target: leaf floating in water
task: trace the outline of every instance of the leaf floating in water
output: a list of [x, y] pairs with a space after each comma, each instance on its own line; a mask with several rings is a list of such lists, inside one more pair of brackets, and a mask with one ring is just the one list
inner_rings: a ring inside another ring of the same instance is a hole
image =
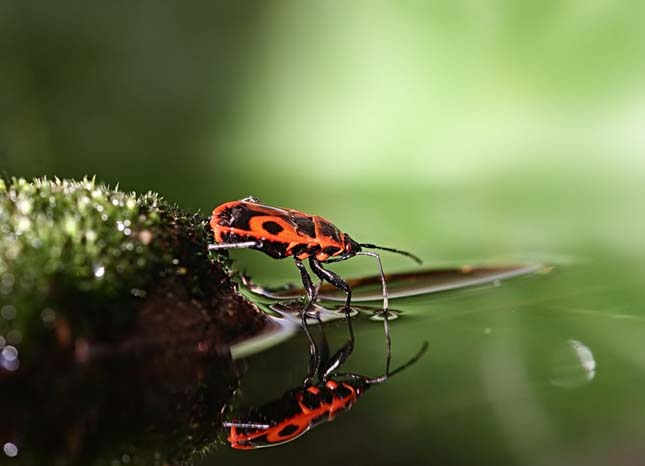
[[[389, 298], [401, 298], [428, 294], [491, 283], [497, 283], [501, 280], [537, 272], [544, 268], [543, 264], [521, 264], [502, 266], [464, 266], [456, 268], [428, 269], [415, 272], [392, 274], [386, 275]], [[382, 296], [381, 282], [379, 274], [366, 277], [347, 280], [352, 289], [352, 302], [359, 302], [381, 300]], [[272, 299], [292, 299], [304, 295], [306, 291], [295, 286], [277, 289], [263, 288], [249, 283], [250, 290], [255, 293]], [[345, 293], [327, 284], [320, 287], [319, 298], [337, 301], [345, 301]]]

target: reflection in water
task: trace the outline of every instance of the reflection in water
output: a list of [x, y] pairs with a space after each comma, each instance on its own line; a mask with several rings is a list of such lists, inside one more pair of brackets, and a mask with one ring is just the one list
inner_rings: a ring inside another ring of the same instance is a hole
[[232, 395], [237, 378], [234, 365], [227, 353], [219, 351], [200, 351], [194, 344], [184, 347], [151, 347], [125, 353], [103, 350], [99, 357], [92, 357], [81, 363], [64, 360], [60, 357], [43, 358], [42, 364], [25, 366], [14, 372], [0, 373], [2, 392], [0, 399], [1, 426], [0, 431], [0, 464], [22, 466], [57, 465], [122, 464], [127, 457], [130, 464], [153, 465], [174, 464], [189, 457], [212, 442], [220, 428], [219, 414]]
[[[263, 330], [257, 334], [232, 345], [230, 349], [232, 358], [236, 360], [244, 358], [281, 343], [299, 331], [302, 319], [299, 315], [302, 310], [302, 303], [290, 299], [289, 301], [273, 303], [267, 307], [267, 321]], [[325, 307], [316, 303], [312, 303], [309, 308], [307, 323], [312, 324], [319, 322], [326, 323], [346, 318], [345, 306]], [[360, 311], [368, 311], [372, 309], [365, 306], [357, 308], [350, 308], [349, 317], [355, 317]], [[389, 316], [393, 316], [397, 315], [391, 312]]]
[[228, 441], [234, 449], [253, 449], [280, 445], [296, 439], [318, 425], [331, 421], [338, 415], [349, 410], [370, 386], [385, 382], [388, 378], [403, 370], [418, 360], [428, 347], [426, 342], [417, 354], [406, 363], [394, 370], [390, 370], [390, 360], [391, 356], [390, 339], [386, 337], [386, 372], [381, 376], [373, 378], [353, 373], [342, 373], [338, 371], [351, 355], [354, 347], [354, 338], [350, 316], [346, 320], [350, 338], [334, 355], [330, 356], [328, 343], [320, 320], [321, 341], [317, 345], [306, 324], [304, 330], [309, 339], [311, 354], [308, 373], [302, 386], [288, 390], [281, 397], [258, 408], [247, 409], [245, 414], [223, 423], [229, 430]]
[[3, 451], [6, 456], [12, 458], [18, 455], [18, 449], [16, 445], [10, 442], [6, 442], [3, 447]]
[[553, 451], [557, 441], [553, 433], [553, 427], [540, 402], [538, 394], [530, 389], [530, 368], [522, 357], [514, 340], [502, 338], [493, 338], [483, 354], [482, 367], [482, 378], [489, 403], [497, 421], [497, 425], [504, 437], [504, 442], [516, 458], [514, 464], [543, 464], [536, 461], [545, 451]]
[[555, 386], [570, 389], [576, 388], [589, 383], [594, 379], [596, 372], [596, 362], [590, 348], [583, 343], [577, 340], [570, 339], [566, 343], [566, 347], [555, 352], [552, 365], [551, 383]]
[[11, 345], [6, 345], [0, 353], [0, 366], [4, 369], [8, 371], [14, 371], [18, 369], [20, 364], [18, 356], [18, 352], [17, 348]]
[[[310, 364], [304, 383], [266, 405], [237, 412], [223, 424], [220, 412], [229, 405], [239, 378], [239, 371], [234, 361], [278, 344], [300, 330], [302, 302], [286, 298], [266, 300], [257, 306], [265, 306], [270, 323], [259, 333], [248, 331], [252, 336], [234, 344], [230, 349], [211, 339], [173, 308], [165, 298], [150, 304], [145, 330], [150, 339], [127, 341], [118, 340], [102, 344], [82, 339], [72, 340], [69, 328], [54, 309], [47, 306], [41, 313], [42, 323], [53, 330], [62, 348], [59, 353], [46, 352], [28, 365], [24, 345], [18, 346], [14, 336], [0, 336], [0, 412], [2, 416], [0, 463], [19, 465], [59, 464], [76, 465], [124, 463], [161, 465], [173, 463], [215, 446], [215, 439], [225, 429], [230, 443], [237, 448], [257, 448], [286, 442], [350, 409], [365, 391], [414, 363], [421, 355], [425, 347], [403, 366], [389, 371], [390, 342], [386, 338], [386, 370], [384, 375], [374, 378], [339, 371], [354, 350], [351, 322], [347, 320], [350, 337], [348, 342], [331, 356], [322, 323], [345, 318], [342, 306], [315, 303], [305, 328], [310, 344]], [[468, 286], [533, 271], [532, 267], [518, 266], [514, 268], [467, 268], [396, 275], [388, 279], [394, 296], [406, 296]], [[379, 276], [351, 281], [357, 301], [382, 300]], [[382, 308], [360, 305], [353, 308], [350, 315], [381, 317]], [[314, 340], [308, 325], [315, 325], [321, 335]], [[330, 290], [322, 289], [321, 298], [335, 300]], [[3, 318], [13, 317], [13, 310], [5, 307]]]

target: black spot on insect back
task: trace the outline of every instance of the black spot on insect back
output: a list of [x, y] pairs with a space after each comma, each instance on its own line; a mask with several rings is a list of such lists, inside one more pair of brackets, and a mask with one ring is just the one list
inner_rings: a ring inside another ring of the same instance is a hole
[[220, 217], [226, 220], [225, 226], [228, 226], [248, 231], [250, 230], [250, 220], [254, 217], [264, 215], [263, 212], [256, 211], [244, 205], [236, 205], [224, 212]]
[[315, 226], [312, 218], [300, 215], [293, 215], [290, 219], [296, 226], [296, 230], [301, 233], [305, 234], [311, 238], [316, 238]]
[[336, 242], [341, 242], [341, 235], [339, 230], [335, 226], [328, 222], [324, 221], [319, 221], [319, 225], [320, 233], [325, 236], [330, 238]]
[[273, 258], [277, 259], [281, 259], [286, 257], [290, 255], [287, 251], [288, 245], [282, 242], [276, 241], [262, 241], [262, 247], [258, 249]]
[[282, 226], [277, 223], [273, 221], [267, 221], [262, 224], [262, 226], [268, 233], [273, 234], [277, 234], [284, 230]]
[[277, 434], [281, 437], [286, 437], [292, 434], [296, 431], [298, 430], [298, 426], [293, 424], [290, 424], [286, 426]]
[[333, 246], [328, 246], [323, 249], [323, 251], [324, 253], [331, 256], [340, 251], [341, 251], [341, 249], [337, 247]]

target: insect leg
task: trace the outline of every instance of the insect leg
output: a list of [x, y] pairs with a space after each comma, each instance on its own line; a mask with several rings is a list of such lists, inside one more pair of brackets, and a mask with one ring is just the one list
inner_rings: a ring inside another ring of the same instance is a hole
[[346, 300], [345, 307], [348, 311], [350, 305], [352, 292], [350, 287], [340, 276], [333, 272], [324, 268], [320, 262], [312, 256], [309, 259], [309, 263], [312, 270], [320, 279], [328, 282], [337, 288], [342, 289], [346, 294]]
[[[323, 333], [323, 350], [321, 351], [317, 346], [309, 328], [306, 317], [306, 313], [303, 311], [302, 318], [302, 326], [309, 343], [309, 356], [308, 370], [302, 385], [306, 387], [312, 385], [316, 376], [319, 376], [320, 367], [322, 363], [323, 357], [322, 352], [328, 355], [328, 346]], [[320, 325], [323, 325], [318, 315], [316, 317]]]
[[388, 294], [386, 282], [380, 257], [377, 253], [369, 252], [366, 251], [356, 252], [357, 253], [343, 255], [329, 258], [324, 262], [327, 263], [340, 262], [351, 258], [357, 255], [365, 255], [373, 257], [377, 260], [377, 264], [378, 266], [382, 284], [383, 296], [383, 303], [384, 313], [387, 311], [389, 303], [388, 298]]
[[354, 349], [354, 337], [349, 310], [345, 313], [346, 324], [348, 328], [349, 336], [348, 341], [329, 359], [320, 375], [321, 380], [325, 381], [333, 374], [335, 370], [341, 367], [351, 355]]
[[257, 198], [253, 196], [248, 196], [244, 198], [239, 200], [241, 202], [247, 202], [259, 204], [262, 202]]
[[382, 284], [383, 300], [383, 310], [384, 314], [387, 314], [388, 305], [389, 303], [388, 298], [388, 294], [386, 281], [380, 257], [377, 253], [369, 252], [362, 251], [355, 254], [359, 255], [364, 255], [373, 257], [376, 259], [379, 270], [380, 275]]
[[391, 339], [389, 322], [388, 317], [388, 294], [386, 281], [380, 257], [377, 253], [361, 251], [355, 254], [359, 255], [367, 255], [375, 258], [378, 266], [382, 284], [383, 296], [383, 306], [384, 328], [386, 343], [386, 374], [389, 374], [391, 359]]
[[272, 425], [264, 423], [245, 422], [235, 421], [223, 421], [222, 424], [225, 427], [234, 427], [248, 429], [268, 429]]
[[306, 291], [308, 299], [308, 301], [303, 311], [303, 316], [307, 310], [308, 311], [311, 306], [312, 305], [316, 295], [316, 290], [314, 286], [311, 278], [304, 265], [300, 259], [294, 257], [294, 261], [300, 272], [302, 281]]
[[245, 241], [247, 242], [231, 243], [224, 243], [208, 244], [208, 251], [215, 250], [226, 249], [247, 248], [258, 247], [262, 247], [262, 242], [254, 241]]
[[308, 296], [308, 301], [301, 313], [301, 323], [310, 345], [310, 355], [308, 371], [304, 381], [305, 386], [311, 385], [320, 365], [320, 353], [310, 332], [307, 321], [307, 314], [315, 298], [315, 290], [310, 276], [301, 260], [295, 257], [294, 256], [294, 261], [300, 272], [302, 281]]
[[350, 313], [351, 293], [351, 287], [339, 276], [333, 272], [323, 268], [322, 264], [313, 257], [310, 257], [309, 262], [314, 273], [320, 278], [327, 281], [336, 287], [342, 289], [346, 292], [347, 296], [345, 307], [345, 316], [349, 334], [349, 339], [329, 360], [320, 377], [325, 380], [338, 368], [342, 366], [352, 353], [354, 348], [354, 335], [352, 326]]
[[349, 259], [355, 256], [355, 253], [351, 254], [347, 254], [339, 256], [333, 257], [331, 257], [325, 260], [325, 263], [331, 263], [344, 261]]

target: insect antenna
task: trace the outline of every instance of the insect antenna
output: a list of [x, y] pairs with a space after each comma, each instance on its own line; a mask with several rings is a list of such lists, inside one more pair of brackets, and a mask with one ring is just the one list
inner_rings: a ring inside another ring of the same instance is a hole
[[362, 243], [358, 246], [369, 249], [378, 249], [396, 253], [409, 257], [420, 265], [422, 264], [422, 260], [414, 254], [404, 251], [392, 248], [379, 246], [372, 244]]
[[413, 364], [417, 362], [420, 358], [426, 351], [428, 347], [428, 343], [426, 340], [423, 344], [419, 351], [409, 360], [397, 368], [392, 371], [388, 371], [382, 376], [366, 380], [368, 384], [376, 384], [381, 383], [387, 380], [387, 379], [404, 370]]

